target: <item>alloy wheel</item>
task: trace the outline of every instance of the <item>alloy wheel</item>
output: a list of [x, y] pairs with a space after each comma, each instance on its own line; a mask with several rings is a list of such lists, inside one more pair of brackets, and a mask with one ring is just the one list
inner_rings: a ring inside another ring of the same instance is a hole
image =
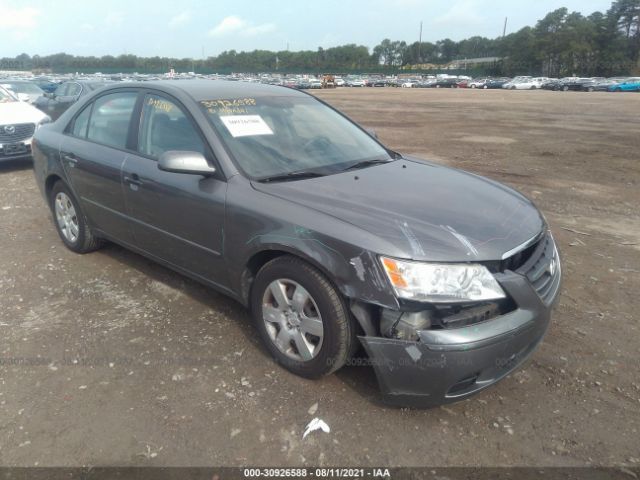
[[74, 206], [69, 196], [62, 192], [58, 192], [54, 200], [55, 214], [58, 225], [61, 232], [65, 239], [74, 244], [78, 239], [79, 233], [79, 227], [77, 214]]
[[263, 294], [262, 305], [262, 316], [269, 338], [278, 349], [288, 357], [297, 361], [310, 361], [318, 355], [322, 346], [324, 334], [324, 327], [320, 313], [315, 301], [308, 291], [300, 284], [290, 279], [277, 279], [270, 283]]

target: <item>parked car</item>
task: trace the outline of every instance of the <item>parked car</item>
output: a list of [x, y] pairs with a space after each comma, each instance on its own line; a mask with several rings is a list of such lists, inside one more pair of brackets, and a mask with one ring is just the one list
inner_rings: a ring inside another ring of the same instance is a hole
[[31, 157], [31, 147], [33, 134], [42, 125], [51, 121], [50, 117], [27, 103], [19, 100], [16, 95], [0, 85], [0, 161], [27, 158]]
[[44, 92], [49, 93], [53, 93], [58, 86], [60, 84], [47, 78], [34, 78], [33, 82], [41, 88]]
[[55, 120], [68, 108], [79, 99], [108, 84], [106, 81], [96, 81], [74, 80], [60, 84], [53, 93], [41, 97], [36, 100], [34, 105]]
[[516, 80], [504, 85], [503, 87], [512, 90], [533, 90], [540, 89], [545, 82], [548, 81], [548, 77], [536, 77], [534, 78], [523, 78]]
[[563, 91], [587, 91], [589, 87], [595, 85], [596, 81], [602, 79], [588, 78], [580, 78], [578, 77], [563, 81], [560, 89]]
[[453, 88], [468, 88], [469, 82], [469, 80], [463, 79], [464, 80], [459, 80]]
[[485, 88], [490, 89], [502, 89], [504, 85], [510, 81], [512, 81], [510, 79], [506, 78], [499, 78], [497, 79], [491, 79], [486, 83]]
[[615, 85], [612, 85], [607, 89], [612, 92], [636, 92], [640, 91], [640, 77], [633, 77], [625, 80], [625, 81]]
[[109, 239], [224, 293], [250, 308], [257, 332], [276, 361], [295, 374], [312, 379], [336, 371], [362, 345], [370, 359], [387, 401], [405, 405], [430, 406], [461, 400], [499, 381], [520, 365], [541, 341], [549, 323], [551, 309], [559, 291], [561, 272], [557, 248], [542, 215], [527, 198], [508, 187], [468, 173], [396, 153], [334, 109], [307, 94], [291, 89], [254, 83], [181, 80], [122, 84], [94, 92], [71, 107], [54, 124], [37, 132], [34, 147], [34, 176], [52, 213], [61, 241], [73, 252], [87, 253]]
[[444, 78], [446, 79], [441, 79], [431, 84], [430, 85], [431, 88], [456, 88], [459, 81], [458, 79], [454, 78]]
[[483, 78], [479, 79], [475, 79], [468, 82], [468, 88], [472, 88], [473, 89], [477, 88], [486, 89], [488, 88], [488, 85], [491, 80], [490, 78]]
[[541, 89], [549, 90], [554, 91], [560, 90], [563, 84], [563, 80], [555, 78], [550, 78], [545, 82], [541, 85]]
[[364, 80], [360, 79], [347, 79], [346, 82], [346, 86], [349, 87], [366, 87], [366, 83]]
[[386, 87], [387, 85], [387, 81], [383, 79], [371, 79], [367, 84], [368, 87]]
[[45, 94], [45, 92], [33, 82], [26, 80], [1, 80], [0, 85], [16, 94], [19, 100], [33, 104], [37, 99]]
[[615, 77], [611, 77], [613, 78], [604, 79], [595, 83], [594, 85], [588, 87], [587, 91], [593, 91], [604, 92], [609, 91], [609, 88], [624, 82], [627, 78]]

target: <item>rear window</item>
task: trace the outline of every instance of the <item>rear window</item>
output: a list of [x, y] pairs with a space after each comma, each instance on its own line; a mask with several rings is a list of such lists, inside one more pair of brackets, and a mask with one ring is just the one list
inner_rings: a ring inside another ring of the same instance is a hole
[[95, 101], [88, 128], [87, 138], [95, 142], [122, 149], [126, 148], [131, 118], [138, 95], [134, 92], [122, 92], [102, 96]]

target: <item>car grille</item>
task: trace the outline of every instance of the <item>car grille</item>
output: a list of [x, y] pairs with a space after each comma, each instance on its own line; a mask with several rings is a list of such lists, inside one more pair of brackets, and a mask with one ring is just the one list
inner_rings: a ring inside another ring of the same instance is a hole
[[[35, 131], [35, 123], [24, 123], [22, 124], [14, 124], [0, 125], [0, 144], [13, 143], [26, 140], [32, 137]], [[13, 127], [13, 131], [9, 127]]]
[[560, 260], [555, 243], [551, 234], [547, 233], [543, 239], [537, 244], [529, 259], [516, 271], [527, 277], [530, 282], [545, 305], [550, 305], [555, 298], [560, 285], [561, 269]]

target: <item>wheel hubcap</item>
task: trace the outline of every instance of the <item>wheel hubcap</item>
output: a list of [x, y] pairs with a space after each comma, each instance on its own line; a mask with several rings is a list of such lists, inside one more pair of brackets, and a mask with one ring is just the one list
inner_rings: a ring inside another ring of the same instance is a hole
[[79, 228], [77, 215], [71, 199], [63, 192], [59, 192], [56, 196], [54, 201], [55, 213], [56, 218], [59, 228], [65, 239], [72, 243], [77, 241], [79, 234]]
[[278, 349], [288, 357], [298, 361], [308, 361], [316, 357], [321, 349], [324, 331], [322, 319], [319, 310], [315, 301], [306, 289], [296, 282], [288, 279], [279, 279], [270, 283], [263, 295], [262, 308], [262, 315], [265, 326], [271, 340]]

